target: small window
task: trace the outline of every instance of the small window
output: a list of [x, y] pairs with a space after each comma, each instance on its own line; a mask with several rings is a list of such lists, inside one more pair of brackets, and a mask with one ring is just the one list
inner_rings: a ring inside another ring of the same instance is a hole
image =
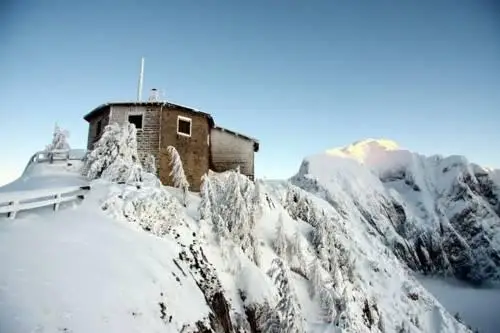
[[128, 122], [135, 125], [136, 129], [142, 129], [143, 123], [143, 115], [141, 114], [137, 114], [139, 115], [129, 115], [128, 118]]
[[178, 116], [177, 127], [177, 133], [181, 135], [187, 136], [191, 136], [191, 128], [192, 120], [189, 118]]
[[102, 129], [102, 120], [100, 120], [97, 122], [96, 129], [96, 135], [97, 137], [100, 136]]

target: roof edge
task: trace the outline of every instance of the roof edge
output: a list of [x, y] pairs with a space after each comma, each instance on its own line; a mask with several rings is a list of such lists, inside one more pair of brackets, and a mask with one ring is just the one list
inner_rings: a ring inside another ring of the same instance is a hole
[[144, 101], [140, 102], [136, 101], [124, 101], [120, 102], [108, 102], [100, 105], [95, 108], [85, 115], [84, 115], [83, 119], [89, 122], [91, 118], [100, 113], [104, 109], [109, 106], [109, 107], [114, 106], [146, 106], [150, 105], [157, 106], [166, 106], [183, 110], [188, 112], [192, 112], [200, 114], [208, 118], [211, 127], [215, 127], [215, 123], [211, 115], [207, 113], [188, 107], [172, 103], [165, 101]]

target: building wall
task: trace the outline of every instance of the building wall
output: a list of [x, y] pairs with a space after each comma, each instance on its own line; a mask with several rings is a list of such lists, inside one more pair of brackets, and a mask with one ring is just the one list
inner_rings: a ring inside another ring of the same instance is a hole
[[212, 170], [216, 172], [221, 172], [232, 169], [236, 169], [240, 165], [240, 172], [248, 176], [253, 180], [254, 174], [254, 143], [247, 139], [228, 132], [221, 130], [223, 129], [213, 128], [210, 135], [211, 145]]
[[[109, 109], [105, 110], [97, 116], [91, 119], [90, 118], [89, 125], [87, 145], [87, 150], [89, 150], [93, 149], [93, 146], [95, 142], [99, 139], [101, 134], [103, 133], [105, 126], [109, 124], [110, 116], [109, 118], [110, 113]], [[101, 132], [99, 136], [97, 134], [97, 125], [100, 120], [101, 122]]]
[[[210, 126], [206, 117], [202, 115], [176, 108], [172, 108], [168, 109], [164, 108], [162, 112], [161, 121], [160, 149], [159, 168], [159, 176], [163, 184], [173, 186], [172, 178], [170, 176], [171, 169], [170, 164], [170, 157], [167, 152], [167, 147], [171, 145], [175, 147], [181, 158], [186, 176], [192, 191], [199, 191], [201, 183], [201, 177], [208, 172], [210, 163], [210, 157], [209, 140]], [[191, 129], [191, 137], [184, 136], [177, 133], [177, 117], [179, 116], [190, 118], [192, 122]]]
[[162, 107], [158, 105], [152, 105], [150, 106], [111, 106], [110, 121], [122, 124], [126, 123], [130, 114], [143, 114], [143, 120], [142, 129], [137, 129], [137, 141], [139, 158], [143, 161], [146, 156], [150, 154], [156, 158], [157, 169], [159, 165], [160, 116], [160, 111]]
[[[96, 133], [98, 120], [102, 120], [102, 132], [106, 125], [115, 122], [123, 125], [128, 119], [128, 114], [143, 114], [143, 127], [137, 131], [137, 138], [139, 157], [143, 160], [148, 154], [152, 154], [156, 159], [159, 178], [166, 185], [173, 185], [170, 175], [170, 159], [166, 149], [170, 145], [175, 147], [180, 154], [187, 179], [190, 184], [190, 190], [199, 191], [202, 176], [211, 168], [214, 172], [221, 172], [240, 167], [240, 172], [254, 179], [254, 143], [247, 139], [216, 128], [211, 129], [208, 119], [204, 115], [170, 105], [164, 106], [160, 105], [136, 106], [111, 106], [89, 121], [88, 149], [92, 149], [93, 143], [98, 140]], [[177, 116], [189, 117], [192, 122], [191, 137], [187, 137], [177, 133]]]

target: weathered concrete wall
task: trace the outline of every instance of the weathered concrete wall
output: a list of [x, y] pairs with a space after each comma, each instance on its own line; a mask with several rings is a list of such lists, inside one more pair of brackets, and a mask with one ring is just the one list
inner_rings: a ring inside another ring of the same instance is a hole
[[122, 125], [128, 121], [128, 116], [131, 114], [141, 114], [143, 117], [142, 129], [137, 129], [137, 141], [139, 157], [142, 162], [146, 156], [150, 154], [154, 156], [156, 160], [157, 168], [159, 167], [159, 155], [160, 121], [160, 111], [162, 107], [159, 105], [151, 105], [146, 106], [111, 106], [111, 112], [110, 116], [111, 122], [116, 122]]
[[[210, 153], [208, 137], [210, 130], [209, 122], [206, 117], [195, 112], [191, 112], [176, 108], [164, 108], [162, 112], [161, 123], [160, 156], [159, 161], [160, 165], [159, 170], [160, 179], [164, 185], [173, 185], [172, 179], [169, 174], [171, 170], [170, 163], [170, 157], [167, 152], [167, 148], [170, 144], [175, 147], [181, 158], [186, 176], [192, 191], [199, 191], [201, 183], [201, 177], [209, 171]], [[177, 134], [177, 124], [178, 116], [186, 117], [191, 119], [191, 137]]]
[[[97, 116], [91, 119], [89, 122], [88, 138], [87, 145], [87, 150], [92, 150], [95, 142], [98, 141], [104, 130], [105, 126], [109, 124], [110, 116], [110, 112], [108, 108], [107, 110], [105, 110]], [[98, 136], [97, 133], [98, 122], [101, 121], [101, 132]]]
[[210, 135], [211, 145], [211, 151], [212, 167], [215, 172], [222, 172], [230, 169], [234, 169], [240, 166], [240, 172], [243, 174], [249, 176], [252, 180], [254, 176], [254, 142], [247, 139], [222, 130], [218, 128], [213, 128]]

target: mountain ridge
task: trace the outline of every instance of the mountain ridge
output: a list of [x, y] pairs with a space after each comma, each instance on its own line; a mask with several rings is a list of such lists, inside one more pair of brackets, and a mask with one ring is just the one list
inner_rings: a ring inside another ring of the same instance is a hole
[[426, 156], [400, 149], [393, 141], [361, 140], [345, 149], [336, 149], [334, 153], [330, 151], [305, 157], [298, 173], [290, 179], [293, 183], [321, 195], [334, 204], [352, 201], [354, 209], [360, 210], [366, 221], [393, 248], [394, 252], [412, 268], [425, 273], [451, 274], [466, 281], [476, 283], [500, 282], [500, 183], [497, 170], [490, 170], [469, 162], [465, 156]]

